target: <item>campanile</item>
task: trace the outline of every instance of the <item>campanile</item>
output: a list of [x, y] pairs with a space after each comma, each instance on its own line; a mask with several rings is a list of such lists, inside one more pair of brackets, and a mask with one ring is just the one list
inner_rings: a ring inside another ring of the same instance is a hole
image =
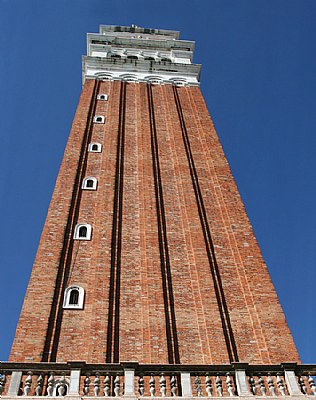
[[172, 396], [297, 395], [314, 393], [315, 387], [306, 369], [298, 365], [299, 357], [246, 212], [199, 87], [200, 65], [193, 64], [194, 42], [180, 39], [178, 31], [119, 26], [100, 26], [100, 33], [87, 35], [87, 56], [83, 57], [83, 88], [48, 212], [18, 325], [7, 369], [12, 372], [11, 382], [23, 382], [15, 392], [11, 383], [11, 395], [26, 388], [26, 394], [59, 395], [139, 395]]

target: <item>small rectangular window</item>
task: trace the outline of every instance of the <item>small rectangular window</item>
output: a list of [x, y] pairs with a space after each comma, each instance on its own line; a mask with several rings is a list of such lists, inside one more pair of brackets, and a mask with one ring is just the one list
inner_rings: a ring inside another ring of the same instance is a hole
[[98, 94], [97, 96], [97, 100], [101, 100], [106, 101], [108, 100], [108, 95], [106, 94]]

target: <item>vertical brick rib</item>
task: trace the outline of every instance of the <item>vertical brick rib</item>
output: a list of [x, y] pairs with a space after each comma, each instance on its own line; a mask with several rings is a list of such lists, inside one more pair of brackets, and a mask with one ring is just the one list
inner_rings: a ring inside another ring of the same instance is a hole
[[231, 324], [220, 274], [217, 263], [213, 244], [205, 207], [200, 187], [193, 157], [191, 150], [189, 137], [186, 128], [177, 88], [174, 86], [174, 96], [177, 108], [180, 123], [182, 131], [182, 136], [188, 161], [193, 186], [195, 194], [202, 228], [205, 241], [206, 250], [208, 255], [212, 277], [222, 324], [226, 344], [229, 357], [231, 362], [238, 361], [238, 357], [237, 348], [234, 337]]
[[109, 300], [108, 321], [107, 344], [106, 363], [119, 362], [119, 336], [120, 302], [120, 289], [121, 279], [120, 275], [121, 267], [122, 235], [123, 197], [124, 175], [124, 157], [125, 135], [125, 122], [126, 100], [126, 83], [122, 81], [121, 84], [119, 112], [119, 117], [117, 141], [116, 171], [115, 180], [115, 187], [113, 209], [112, 239], [111, 244], [111, 266], [110, 281]]
[[56, 361], [56, 357], [59, 343], [60, 331], [63, 314], [63, 294], [67, 285], [68, 277], [71, 266], [73, 247], [73, 242], [72, 238], [73, 229], [77, 221], [80, 206], [81, 194], [81, 183], [85, 173], [87, 160], [87, 147], [89, 143], [92, 132], [92, 122], [96, 107], [96, 96], [98, 92], [99, 82], [95, 81], [93, 92], [90, 103], [85, 130], [79, 157], [78, 167], [73, 187], [72, 197], [65, 232], [62, 251], [61, 252], [59, 264], [55, 282], [55, 287], [52, 305], [50, 313], [48, 325], [43, 352], [42, 361], [48, 361], [52, 362]]
[[179, 365], [180, 359], [176, 323], [173, 294], [169, 252], [168, 247], [167, 231], [164, 204], [159, 158], [157, 134], [155, 120], [155, 113], [151, 85], [147, 84], [148, 94], [148, 101], [150, 120], [151, 148], [152, 152], [152, 159], [155, 187], [158, 230], [161, 272], [162, 278], [164, 304], [167, 342], [169, 363], [171, 364], [175, 363]]

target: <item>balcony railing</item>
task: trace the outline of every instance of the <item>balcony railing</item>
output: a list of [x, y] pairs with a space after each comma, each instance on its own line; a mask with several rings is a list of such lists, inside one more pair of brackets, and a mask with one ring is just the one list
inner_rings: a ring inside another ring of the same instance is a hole
[[70, 362], [66, 363], [0, 363], [0, 397], [35, 396], [46, 396], [50, 397], [65, 396], [98, 397], [119, 397], [123, 396], [134, 397], [217, 397], [250, 396], [276, 397], [289, 396], [316, 396], [316, 388], [313, 376], [316, 375], [316, 365], [298, 365], [294, 363], [286, 363], [278, 365], [251, 365], [244, 363], [234, 363], [230, 365], [147, 365], [130, 362], [115, 364], [88, 364], [81, 362]]

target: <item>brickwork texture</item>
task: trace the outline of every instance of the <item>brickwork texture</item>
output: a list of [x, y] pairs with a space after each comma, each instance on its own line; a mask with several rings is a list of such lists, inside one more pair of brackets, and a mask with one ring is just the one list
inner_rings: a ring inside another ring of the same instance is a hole
[[[236, 361], [266, 364], [300, 360], [293, 340], [230, 169], [199, 88], [124, 82], [87, 80], [84, 85], [44, 227], [12, 348], [10, 361], [85, 361], [91, 363], [134, 361], [142, 363], [218, 364]], [[64, 290], [72, 284], [85, 288], [84, 309], [63, 309]], [[92, 240], [73, 240], [74, 226], [79, 223], [87, 223], [92, 225]], [[97, 177], [98, 185], [96, 191], [80, 189], [85, 176]], [[102, 153], [87, 152], [90, 142], [102, 143]], [[93, 115], [105, 115], [105, 124], [93, 124]], [[108, 93], [108, 101], [97, 100], [97, 93]]]

